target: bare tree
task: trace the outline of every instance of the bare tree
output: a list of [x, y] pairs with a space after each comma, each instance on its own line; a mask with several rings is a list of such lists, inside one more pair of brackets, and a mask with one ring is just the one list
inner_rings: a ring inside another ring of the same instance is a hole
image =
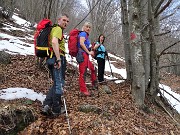
[[[127, 69], [128, 79], [132, 81], [132, 93], [136, 103], [141, 107], [145, 107], [144, 103], [145, 95], [146, 91], [152, 98], [150, 99], [155, 99], [159, 90], [159, 84], [160, 60], [160, 56], [171, 53], [173, 54], [170, 60], [175, 70], [178, 70], [177, 65], [178, 65], [177, 58], [174, 54], [180, 54], [178, 51], [167, 51], [170, 47], [171, 49], [174, 44], [179, 44], [179, 40], [173, 44], [163, 51], [162, 52], [162, 47], [158, 48], [158, 46], [162, 46], [162, 43], [158, 42], [159, 36], [166, 35], [170, 31], [166, 31], [163, 33], [159, 33], [163, 31], [160, 26], [161, 15], [171, 4], [172, 0], [140, 0], [121, 0], [122, 16], [122, 32], [124, 39], [124, 46], [125, 51], [126, 63], [129, 69]], [[157, 48], [161, 50], [159, 55]], [[127, 47], [130, 52], [126, 51]], [[132, 66], [132, 71], [129, 67]], [[128, 56], [131, 55], [131, 57]], [[130, 42], [130, 47], [129, 45]], [[177, 46], [176, 49], [177, 50]]]
[[[157, 40], [159, 41], [158, 52], [160, 52], [169, 46], [173, 43], [175, 43], [180, 40], [180, 20], [179, 18], [180, 12], [177, 11], [180, 9], [180, 2], [178, 5], [177, 1], [173, 1], [169, 6], [162, 14], [160, 17], [160, 26], [161, 30], [159, 35], [156, 36]], [[166, 51], [166, 55], [162, 55], [161, 58], [161, 59], [160, 63], [161, 67], [165, 67], [160, 69], [164, 72], [166, 71], [173, 74], [180, 75], [180, 65], [179, 67], [180, 60], [180, 56], [178, 53], [180, 50], [180, 43], [179, 43], [174, 46], [170, 48]], [[163, 62], [161, 62], [162, 61], [163, 59]], [[172, 65], [174, 66], [169, 66]]]
[[15, 5], [15, 0], [1, 0], [0, 3], [1, 6], [0, 13], [1, 16], [0, 17], [3, 17], [7, 19], [11, 19], [12, 16], [15, 8], [14, 3]]
[[67, 0], [35, 0], [27, 1], [29, 0], [18, 0], [20, 1], [16, 1], [15, 6], [21, 11], [23, 16], [28, 20], [32, 22], [37, 22], [44, 18], [48, 18], [52, 20], [55, 23], [56, 20], [58, 15], [62, 12], [67, 3]]
[[[92, 31], [91, 37], [92, 41], [98, 40], [97, 39], [98, 35], [103, 34], [106, 36], [106, 47], [110, 50], [119, 50], [119, 46], [114, 46], [117, 45], [119, 41], [118, 41], [120, 34], [120, 28], [121, 23], [119, 19], [120, 15], [119, 13], [120, 11], [120, 3], [116, 0], [86, 0], [88, 5], [89, 11], [91, 11], [89, 19], [92, 23], [93, 26]], [[94, 8], [93, 10], [91, 9]]]
[[122, 19], [122, 33], [124, 41], [124, 48], [125, 54], [126, 68], [127, 76], [127, 80], [132, 81], [131, 78], [132, 80], [132, 69], [131, 54], [130, 37], [129, 22], [127, 2], [127, 0], [121, 0], [121, 15], [122, 13], [121, 17], [122, 15], [121, 21]]
[[132, 69], [133, 73], [132, 80], [132, 93], [136, 103], [140, 106], [144, 106], [145, 90], [145, 72], [143, 64], [143, 58], [141, 46], [142, 43], [141, 40], [140, 17], [140, 12], [141, 6], [139, 1], [133, 0], [129, 3], [130, 13], [130, 22], [131, 40], [131, 53]]

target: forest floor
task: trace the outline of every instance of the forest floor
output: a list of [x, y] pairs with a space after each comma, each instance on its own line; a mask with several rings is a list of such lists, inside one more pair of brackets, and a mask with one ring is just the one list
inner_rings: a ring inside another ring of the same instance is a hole
[[[90, 84], [88, 87], [90, 91], [93, 95], [89, 97], [82, 97], [79, 95], [78, 70], [70, 64], [67, 65], [66, 80], [66, 91], [64, 94], [66, 101], [72, 135], [180, 135], [180, 128], [169, 115], [165, 112], [163, 108], [154, 103], [151, 102], [147, 96], [144, 103], [152, 110], [151, 113], [147, 113], [137, 107], [134, 103], [129, 83], [127, 81], [117, 84], [112, 81], [110, 81], [104, 85], [108, 86], [112, 92], [110, 95], [103, 92], [103, 85], [99, 85], [99, 90], [91, 90]], [[46, 95], [52, 83], [47, 70], [37, 68], [34, 56], [13, 55], [11, 59], [11, 63], [6, 66], [0, 66], [0, 80], [4, 76], [3, 82], [0, 86], [0, 89], [19, 87], [31, 89], [38, 93], [40, 92]], [[27, 99], [18, 99], [10, 101], [6, 101], [1, 99], [0, 108], [2, 111], [2, 108], [9, 109], [7, 104], [11, 104], [17, 107], [22, 106], [19, 108], [30, 108], [34, 115], [35, 121], [30, 123], [27, 127], [18, 133], [18, 135], [68, 135], [70, 134], [66, 116], [65, 113], [55, 118], [52, 118], [41, 115], [40, 111], [42, 106], [41, 101], [33, 101], [27, 103]], [[180, 94], [180, 77], [171, 74], [164, 73], [160, 74], [162, 78], [161, 82], [171, 88], [176, 92]], [[97, 111], [86, 113], [79, 110], [79, 105], [86, 105], [89, 104], [97, 107], [100, 111]], [[13, 36], [23, 36], [27, 34], [21, 31], [11, 31], [0, 29], [0, 33], [6, 33]], [[125, 63], [119, 60], [112, 58], [113, 64], [116, 68], [125, 68]], [[11, 127], [7, 125], [3, 126], [1, 125], [7, 118], [0, 117], [0, 128], [5, 127], [8, 131]], [[0, 40], [8, 40], [10, 39], [0, 37]], [[119, 74], [115, 74], [116, 77], [122, 78]], [[14, 122], [10, 124], [14, 129]], [[177, 120], [180, 124], [180, 115]], [[0, 134], [4, 135], [1, 131]], [[28, 41], [32, 43], [34, 41]], [[87, 77], [89, 79], [89, 73]]]
[[[112, 92], [111, 94], [107, 94], [102, 91], [101, 85], [99, 85], [99, 90], [91, 90], [91, 86], [88, 86], [93, 96], [87, 97], [82, 97], [79, 95], [78, 74], [77, 70], [72, 66], [68, 64], [67, 66], [66, 79], [66, 91], [64, 95], [66, 101], [72, 135], [146, 135], [180, 135], [180, 128], [164, 110], [160, 107], [150, 102], [150, 100], [146, 97], [145, 103], [152, 111], [151, 113], [147, 113], [138, 108], [134, 103], [130, 89], [130, 85], [126, 82], [124, 82], [117, 84], [111, 81], [105, 84], [110, 88]], [[46, 95], [52, 83], [48, 78], [48, 74], [47, 70], [37, 68], [34, 56], [29, 56], [13, 55], [11, 59], [11, 63], [4, 67], [4, 74], [6, 79], [2, 85], [0, 85], [0, 89], [8, 88], [13, 87], [20, 87], [32, 89], [36, 92], [41, 92]], [[67, 115], [63, 114], [55, 118], [52, 118], [41, 115], [40, 110], [42, 106], [41, 101], [32, 101], [32, 104], [24, 104], [24, 106], [31, 107], [37, 119], [24, 129], [17, 134], [21, 135], [68, 135], [70, 134], [66, 116]], [[173, 75], [168, 74], [164, 74], [165, 78], [163, 81], [163, 83], [173, 88], [178, 92], [180, 78]], [[94, 105], [101, 110], [98, 112], [92, 112], [86, 113], [82, 112], [78, 109], [80, 105], [85, 105], [87, 104]], [[1, 106], [4, 103], [14, 104], [18, 104], [22, 101], [27, 99], [18, 99], [20, 100], [8, 101], [1, 100]], [[114, 65], [118, 68], [124, 68], [124, 63], [119, 61]]]

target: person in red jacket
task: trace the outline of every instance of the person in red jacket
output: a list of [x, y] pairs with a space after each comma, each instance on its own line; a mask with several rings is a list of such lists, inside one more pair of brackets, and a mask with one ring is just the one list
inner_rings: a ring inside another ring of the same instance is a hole
[[78, 45], [78, 47], [81, 52], [83, 56], [84, 61], [80, 63], [79, 64], [79, 71], [80, 75], [79, 76], [79, 80], [80, 92], [86, 96], [90, 96], [90, 92], [88, 90], [85, 83], [85, 80], [87, 68], [89, 68], [91, 72], [91, 82], [94, 87], [96, 82], [96, 77], [95, 68], [91, 61], [89, 59], [89, 55], [94, 55], [94, 52], [93, 51], [89, 51], [91, 50], [90, 47], [90, 41], [88, 37], [89, 37], [89, 35], [91, 28], [91, 24], [89, 22], [85, 22], [85, 23], [82, 28], [82, 33], [81, 31], [79, 35], [78, 36], [79, 40]]

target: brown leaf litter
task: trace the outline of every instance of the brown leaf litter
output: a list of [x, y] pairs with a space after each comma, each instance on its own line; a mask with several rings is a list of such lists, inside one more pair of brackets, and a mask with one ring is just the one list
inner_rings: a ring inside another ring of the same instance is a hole
[[[68, 64], [67, 68], [66, 79], [66, 91], [64, 95], [66, 100], [71, 130], [73, 135], [145, 135], [143, 134], [152, 135], [170, 135], [174, 134], [176, 135], [180, 134], [180, 129], [164, 111], [159, 107], [146, 100], [147, 105], [153, 110], [153, 113], [148, 114], [138, 109], [139, 108], [135, 105], [131, 95], [130, 86], [127, 82], [116, 84], [113, 82], [108, 82], [107, 85], [111, 88], [112, 94], [100, 93], [98, 97], [98, 91], [94, 90], [89, 90], [94, 95], [90, 97], [83, 97], [79, 96], [78, 73], [76, 69]], [[41, 92], [46, 94], [51, 85], [51, 79], [48, 79], [49, 76], [47, 70], [37, 68], [35, 64], [35, 60], [34, 56], [23, 56], [17, 55], [12, 57], [12, 63], [7, 65], [4, 71], [6, 71], [5, 76], [6, 80], [1, 86], [0, 84], [0, 89], [12, 87], [20, 87], [32, 89], [37, 92]], [[41, 104], [39, 101], [35, 101], [29, 106], [33, 107], [37, 114], [38, 119], [25, 128], [23, 131], [19, 132], [19, 135], [69, 135], [69, 127], [66, 116], [63, 114], [58, 117], [53, 119], [40, 115]], [[101, 109], [101, 113], [96, 113], [92, 112], [86, 113], [79, 111], [78, 107], [83, 104], [89, 104], [94, 105]]]

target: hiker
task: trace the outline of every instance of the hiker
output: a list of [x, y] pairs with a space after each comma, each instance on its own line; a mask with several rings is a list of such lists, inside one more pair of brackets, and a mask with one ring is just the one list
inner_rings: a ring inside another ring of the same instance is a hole
[[79, 77], [79, 81], [80, 91], [83, 95], [88, 96], [90, 96], [90, 92], [88, 90], [86, 86], [85, 81], [87, 69], [88, 67], [91, 72], [91, 82], [94, 87], [96, 84], [96, 77], [94, 65], [92, 63], [89, 59], [89, 55], [90, 55], [94, 56], [92, 55], [94, 54], [93, 51], [90, 51], [90, 41], [88, 37], [89, 37], [89, 35], [91, 28], [91, 24], [89, 22], [85, 22], [82, 28], [82, 32], [79, 33], [78, 38], [79, 39], [78, 44], [79, 51], [81, 51], [83, 56], [83, 62], [79, 63], [79, 73], [80, 73]]
[[51, 108], [52, 110], [52, 114], [55, 116], [57, 116], [62, 113], [60, 112], [62, 111], [61, 108], [62, 104], [61, 97], [63, 93], [63, 87], [62, 89], [63, 83], [62, 72], [62, 68], [64, 63], [61, 63], [61, 59], [63, 55], [64, 57], [65, 51], [65, 41], [63, 35], [63, 30], [67, 27], [69, 20], [68, 16], [65, 14], [63, 14], [58, 20], [58, 26], [53, 27], [50, 34], [50, 45], [52, 46], [53, 50], [53, 56], [52, 58], [48, 57], [46, 62], [52, 76], [53, 84], [53, 85], [49, 91], [43, 103], [42, 113], [47, 114], [51, 113]]
[[97, 54], [96, 58], [97, 56], [96, 60], [97, 58], [98, 68], [98, 82], [100, 82], [104, 81], [104, 77], [105, 63], [106, 50], [103, 44], [105, 39], [105, 36], [102, 34], [100, 34], [98, 38], [98, 42], [96, 42], [94, 48], [92, 49], [97, 50]]

